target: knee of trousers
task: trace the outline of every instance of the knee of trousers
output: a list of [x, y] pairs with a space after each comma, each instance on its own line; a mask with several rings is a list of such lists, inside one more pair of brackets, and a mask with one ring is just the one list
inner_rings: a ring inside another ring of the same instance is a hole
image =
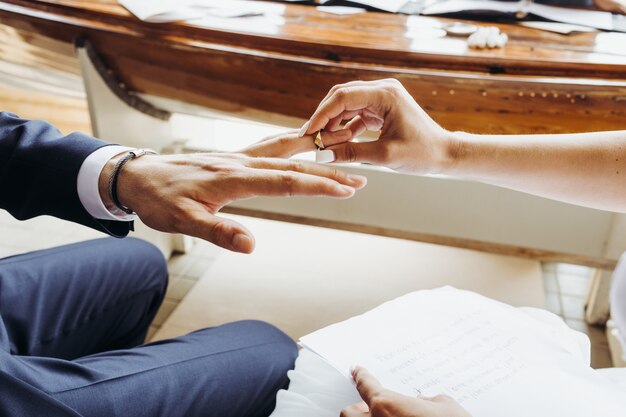
[[267, 375], [278, 383], [282, 381], [286, 381], [286, 375], [287, 371], [293, 369], [298, 350], [296, 343], [290, 337], [274, 326], [266, 322], [255, 320], [245, 320], [224, 325], [239, 333], [248, 335], [258, 347], [247, 352], [248, 360], [256, 362], [259, 367], [267, 369], [268, 373]]
[[[235, 350], [247, 360], [250, 365], [257, 365], [262, 368], [270, 367], [272, 371], [282, 374], [293, 368], [298, 352], [296, 343], [287, 335], [279, 329], [268, 323], [256, 320], [244, 320], [225, 324], [217, 327], [199, 330], [183, 337], [200, 345], [207, 343], [213, 345], [217, 339], [230, 349]], [[248, 347], [252, 349], [241, 349]]]
[[154, 245], [141, 239], [131, 237], [116, 241], [116, 243], [122, 245], [125, 252], [130, 255], [134, 262], [140, 263], [144, 272], [142, 278], [149, 281], [147, 284], [152, 287], [158, 288], [164, 293], [166, 289], [168, 281], [168, 273], [167, 262], [161, 251]]

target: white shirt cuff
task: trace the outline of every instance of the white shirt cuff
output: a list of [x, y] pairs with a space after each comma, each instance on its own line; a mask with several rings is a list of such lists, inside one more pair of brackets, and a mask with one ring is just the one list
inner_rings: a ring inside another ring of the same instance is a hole
[[118, 154], [134, 149], [121, 146], [106, 146], [97, 150], [88, 156], [84, 161], [79, 171], [77, 182], [77, 189], [79, 198], [85, 209], [92, 217], [102, 220], [125, 221], [131, 221], [136, 219], [137, 215], [130, 215], [117, 208], [109, 210], [104, 204], [100, 195], [99, 188], [99, 180], [101, 173], [107, 162]]

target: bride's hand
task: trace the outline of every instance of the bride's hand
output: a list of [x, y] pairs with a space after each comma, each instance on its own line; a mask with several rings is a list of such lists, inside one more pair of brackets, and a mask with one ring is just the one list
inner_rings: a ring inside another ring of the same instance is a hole
[[[356, 138], [366, 131], [380, 132], [379, 140], [362, 143], [348, 141], [329, 148], [334, 154], [334, 161], [339, 162], [362, 162], [385, 166], [400, 172], [415, 174], [438, 173], [443, 169], [454, 149], [449, 133], [435, 122], [428, 115], [416, 102], [400, 82], [394, 79], [387, 79], [375, 81], [355, 81], [333, 87], [320, 104], [301, 133], [310, 134], [322, 130], [338, 134], [344, 130], [349, 130], [351, 139]], [[340, 126], [347, 120], [345, 127]]]
[[407, 396], [385, 389], [376, 378], [363, 368], [356, 368], [353, 372], [353, 377], [356, 383], [356, 387], [364, 402], [353, 405], [342, 410], [340, 417], [471, 417], [466, 410], [450, 397], [441, 395], [432, 398]]
[[[267, 156], [290, 157], [296, 154], [314, 150], [314, 136], [321, 130], [324, 145], [328, 148], [324, 157], [324, 162], [361, 162], [385, 166], [401, 172], [415, 174], [438, 173], [446, 167], [455, 151], [454, 143], [450, 138], [450, 134], [431, 119], [397, 80], [388, 79], [376, 81], [357, 81], [335, 86], [322, 101], [310, 120], [299, 133], [301, 138], [294, 132], [269, 138], [265, 141], [246, 149], [244, 153], [254, 156]], [[379, 140], [361, 143], [351, 141], [366, 131], [380, 132]], [[342, 127], [344, 121], [348, 122]]]

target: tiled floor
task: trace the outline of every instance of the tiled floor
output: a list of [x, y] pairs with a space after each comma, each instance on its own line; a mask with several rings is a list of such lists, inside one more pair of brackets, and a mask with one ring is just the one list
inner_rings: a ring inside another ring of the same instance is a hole
[[550, 263], [543, 263], [544, 288], [546, 295], [546, 308], [562, 317], [571, 328], [585, 333], [590, 337], [592, 344], [592, 366], [596, 368], [602, 368], [612, 366], [605, 332], [603, 328], [587, 325], [584, 320], [584, 304], [591, 279], [592, 269], [574, 265]]
[[156, 332], [178, 304], [193, 287], [199, 279], [210, 266], [216, 252], [215, 247], [208, 243], [203, 241], [197, 241], [190, 253], [183, 255], [173, 255], [168, 264], [168, 269], [170, 273], [170, 278], [168, 290], [163, 304], [148, 333], [148, 339], [151, 339]]

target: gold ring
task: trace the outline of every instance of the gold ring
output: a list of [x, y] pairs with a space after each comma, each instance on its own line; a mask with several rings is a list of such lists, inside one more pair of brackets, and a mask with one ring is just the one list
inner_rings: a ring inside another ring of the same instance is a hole
[[318, 150], [322, 150], [325, 149], [325, 146], [322, 140], [322, 138], [321, 131], [318, 131], [314, 142], [318, 149]]

